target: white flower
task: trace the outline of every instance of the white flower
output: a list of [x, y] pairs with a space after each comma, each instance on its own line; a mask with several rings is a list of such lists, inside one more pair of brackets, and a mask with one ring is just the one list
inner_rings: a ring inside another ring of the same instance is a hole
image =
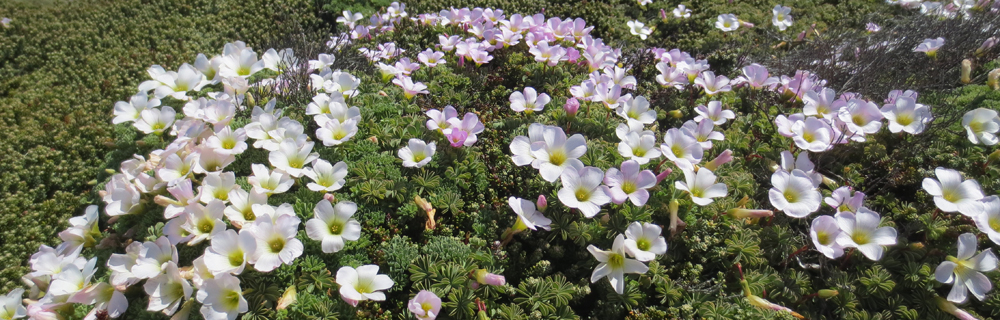
[[968, 112], [963, 116], [962, 125], [966, 130], [970, 141], [975, 144], [982, 143], [986, 145], [995, 145], [999, 141], [995, 134], [1000, 130], [1000, 118], [997, 111], [984, 108], [979, 108]]
[[772, 10], [773, 15], [772, 20], [772, 24], [778, 28], [779, 30], [784, 31], [793, 24], [793, 20], [791, 16], [790, 17], [791, 8], [782, 6], [780, 4], [775, 6]]
[[211, 240], [213, 236], [226, 230], [226, 226], [222, 219], [225, 208], [225, 204], [219, 200], [214, 199], [209, 201], [207, 207], [197, 202], [186, 207], [187, 216], [186, 221], [181, 227], [193, 236], [188, 243], [190, 245], [195, 245], [205, 240]]
[[[790, 130], [793, 135], [792, 138], [797, 147], [814, 152], [822, 152], [832, 148], [836, 133], [832, 127], [825, 121], [810, 116], [803, 121], [797, 121], [791, 124]], [[859, 136], [863, 139], [863, 135]]]
[[250, 48], [243, 47], [239, 49], [233, 48], [233, 50], [227, 53], [224, 52], [222, 63], [220, 66], [219, 75], [225, 78], [235, 77], [248, 78], [255, 73], [265, 68], [265, 61], [259, 60], [257, 54]]
[[[856, 136], [851, 138], [859, 141], [864, 141], [863, 135], [867, 134], [872, 134], [878, 132], [882, 125], [881, 120], [884, 117], [878, 107], [872, 102], [859, 99], [852, 99], [838, 112], [838, 118], [846, 124], [846, 128]], [[860, 136], [860, 140], [856, 139]]]
[[294, 214], [290, 215], [279, 215], [269, 218], [257, 219], [249, 226], [244, 227], [245, 232], [250, 232], [256, 242], [256, 249], [250, 256], [247, 262], [254, 264], [255, 269], [262, 272], [269, 272], [284, 264], [291, 264], [293, 260], [303, 253], [303, 245], [296, 237], [300, 220]]
[[482, 133], [485, 128], [483, 124], [475, 113], [467, 112], [460, 120], [458, 117], [454, 117], [447, 120], [451, 129], [464, 131], [467, 135], [467, 136], [463, 144], [465, 146], [471, 146], [478, 141], [477, 134]]
[[162, 268], [166, 266], [167, 262], [172, 262], [176, 263], [178, 259], [177, 247], [170, 243], [169, 239], [162, 236], [153, 242], [144, 242], [139, 250], [135, 265], [132, 266], [130, 271], [137, 279], [146, 279], [155, 277], [164, 272]]
[[236, 184], [235, 174], [232, 172], [224, 172], [222, 173], [208, 173], [205, 177], [199, 189], [199, 200], [203, 203], [207, 204], [214, 200], [220, 200], [225, 203], [228, 199], [228, 195], [231, 190], [239, 188]]
[[630, 30], [630, 34], [637, 35], [643, 40], [644, 40], [652, 33], [651, 29], [645, 26], [645, 24], [636, 20], [628, 21], [627, 24]]
[[90, 282], [94, 276], [97, 259], [96, 257], [87, 261], [83, 268], [79, 268], [75, 265], [67, 265], [59, 273], [52, 275], [52, 280], [46, 293], [48, 295], [71, 298], [89, 286]]
[[193, 292], [192, 288], [188, 281], [182, 277], [176, 264], [172, 262], [168, 262], [164, 273], [147, 280], [143, 287], [147, 295], [149, 295], [147, 311], [160, 311], [169, 316], [174, 314], [180, 306], [184, 299], [190, 299]]
[[628, 200], [637, 206], [644, 206], [649, 198], [649, 192], [646, 190], [656, 185], [657, 180], [655, 174], [650, 170], [640, 170], [640, 164], [634, 160], [626, 160], [621, 165], [621, 170], [614, 168], [609, 168], [606, 173], [604, 178], [604, 182], [609, 188], [611, 198], [614, 203], [621, 204]]
[[835, 217], [842, 232], [838, 236], [837, 241], [839, 245], [848, 248], [856, 248], [869, 259], [877, 261], [881, 258], [884, 252], [883, 246], [895, 245], [897, 233], [895, 229], [891, 227], [883, 227], [879, 228], [880, 218], [878, 214], [866, 208], [860, 208], [856, 214], [848, 212], [838, 212]]
[[235, 160], [235, 155], [231, 154], [218, 153], [207, 146], [198, 146], [194, 152], [198, 154], [197, 158], [197, 162], [194, 163], [193, 172], [198, 173], [217, 173], [221, 171]]
[[107, 283], [102, 282], [94, 285], [89, 285], [79, 292], [69, 297], [65, 302], [89, 305], [94, 306], [83, 319], [96, 319], [96, 314], [101, 311], [105, 312], [108, 318], [116, 318], [122, 315], [128, 308], [128, 301], [122, 292]]
[[917, 46], [913, 50], [913, 52], [923, 52], [932, 57], [936, 56], [936, 52], [944, 45], [945, 39], [941, 37], [933, 39], [925, 39]]
[[584, 155], [587, 151], [587, 146], [585, 137], [581, 134], [575, 134], [567, 139], [565, 132], [560, 127], [546, 126], [543, 131], [542, 136], [542, 143], [531, 143], [531, 153], [535, 160], [532, 162], [532, 166], [539, 169], [542, 177], [545, 181], [552, 182], [556, 181], [568, 167], [579, 168], [583, 167], [582, 163], [578, 158]]
[[334, 253], [342, 250], [345, 244], [345, 240], [350, 241], [355, 241], [359, 239], [361, 234], [361, 226], [359, 222], [351, 217], [357, 210], [357, 204], [347, 201], [338, 202], [335, 207], [329, 201], [324, 199], [317, 203], [314, 209], [314, 218], [306, 221], [306, 233], [310, 239], [322, 242], [322, 249], [324, 253]]
[[622, 141], [618, 145], [619, 154], [624, 158], [637, 161], [640, 164], [647, 164], [651, 159], [655, 159], [661, 157], [661, 152], [657, 147], [655, 135], [652, 131], [632, 131], [624, 124], [620, 124], [619, 128], [625, 127], [623, 132], [619, 133], [619, 137]]
[[836, 241], [841, 231], [836, 219], [833, 217], [824, 215], [815, 218], [811, 223], [810, 232], [810, 237], [817, 250], [830, 259], [834, 259], [843, 255], [844, 251], [842, 246]]
[[172, 107], [166, 106], [159, 109], [153, 108], [144, 109], [140, 113], [140, 118], [134, 122], [135, 128], [147, 134], [160, 134], [174, 123], [176, 113]]
[[925, 178], [922, 183], [923, 189], [929, 194], [933, 196], [935, 205], [941, 210], [945, 212], [957, 212], [970, 217], [974, 217], [982, 213], [984, 209], [983, 205], [980, 201], [984, 196], [979, 184], [976, 180], [970, 179], [963, 181], [959, 172], [955, 170], [938, 167], [935, 171], [937, 179], [929, 178]]
[[[537, 169], [539, 164], [532, 154], [532, 145], [536, 143], [544, 143], [544, 133], [546, 126], [539, 123], [532, 123], [528, 129], [529, 134], [528, 137], [522, 136], [516, 136], [510, 144], [511, 156], [513, 162], [518, 166], [522, 166], [530, 164]], [[429, 119], [428, 124], [429, 126], [430, 121]]]
[[[251, 168], [254, 175], [247, 177], [247, 182], [252, 186], [254, 192], [270, 195], [277, 193], [283, 193], [291, 188], [295, 182], [288, 174], [280, 170], [270, 171], [268, 167], [262, 164], [252, 164]], [[310, 171], [307, 167], [306, 172]]]
[[105, 186], [105, 191], [107, 194], [103, 197], [103, 201], [107, 204], [105, 207], [105, 213], [109, 216], [118, 216], [136, 213], [139, 208], [141, 194], [127, 178], [124, 174], [115, 174]]
[[345, 177], [348, 175], [347, 164], [341, 161], [332, 166], [327, 160], [317, 159], [311, 168], [307, 168], [303, 174], [314, 181], [306, 185], [310, 190], [318, 192], [330, 192], [338, 190], [342, 188], [346, 182]]
[[[186, 100], [191, 99], [185, 95], [189, 91], [199, 91], [209, 82], [204, 74], [190, 64], [183, 63], [176, 73], [172, 71], [162, 73], [155, 77], [153, 81], [159, 82], [155, 88], [154, 95], [159, 99], [169, 96], [179, 100]], [[140, 86], [140, 92], [149, 87]]]
[[226, 230], [214, 236], [211, 242], [211, 246], [205, 250], [204, 257], [207, 267], [213, 274], [230, 273], [237, 275], [243, 272], [247, 262], [247, 257], [256, 250], [257, 242], [249, 232], [240, 232], [239, 234], [233, 230]]
[[243, 297], [242, 290], [240, 286], [240, 280], [234, 276], [227, 274], [221, 274], [211, 279], [205, 279], [203, 284], [197, 292], [197, 300], [203, 304], [200, 310], [203, 317], [207, 320], [235, 320], [242, 313], [247, 312], [249, 308], [247, 300]]
[[316, 130], [316, 136], [323, 142], [324, 146], [332, 146], [339, 145], [351, 139], [358, 131], [357, 123], [356, 119], [349, 119], [344, 122], [342, 122], [336, 119], [328, 119]]
[[992, 282], [982, 273], [992, 271], [997, 268], [998, 260], [989, 247], [979, 254], [975, 254], [978, 242], [975, 235], [971, 233], [964, 233], [958, 237], [957, 246], [957, 257], [950, 256], [938, 266], [935, 272], [935, 279], [939, 282], [947, 284], [954, 283], [946, 300], [957, 303], [966, 303], [968, 290], [979, 300], [983, 301], [986, 295], [992, 288]]
[[912, 134], [919, 134], [924, 130], [925, 126], [931, 119], [930, 108], [925, 105], [916, 103], [914, 98], [910, 97], [898, 97], [893, 104], [886, 104], [881, 108], [881, 112], [888, 121], [888, 125], [890, 132], [895, 133], [902, 131]]
[[269, 161], [272, 166], [289, 174], [291, 177], [298, 178], [302, 176], [305, 164], [309, 163], [318, 158], [318, 154], [311, 151], [313, 150], [314, 142], [302, 140], [298, 141], [286, 137], [280, 144], [278, 150], [270, 152], [269, 157]]
[[722, 132], [714, 131], [715, 124], [711, 120], [707, 119], [702, 119], [701, 121], [696, 123], [695, 121], [691, 120], [685, 122], [680, 129], [688, 135], [695, 138], [702, 147], [706, 150], [710, 149], [713, 144], [711, 140], [716, 140], [721, 141], [725, 138]]
[[625, 103], [622, 103], [616, 110], [616, 114], [625, 119], [630, 127], [641, 127], [644, 125], [650, 124], [656, 121], [656, 111], [649, 108], [650, 104], [646, 98], [642, 96], [638, 96]]
[[704, 167], [697, 170], [697, 174], [691, 167], [681, 167], [685, 177], [685, 182], [679, 181], [675, 181], [675, 189], [682, 190], [689, 192], [694, 203], [700, 206], [704, 206], [713, 203], [712, 198], [723, 197], [728, 194], [727, 186], [723, 183], [716, 183], [717, 179], [716, 175], [710, 170]]
[[254, 191], [248, 192], [241, 189], [232, 189], [229, 194], [230, 205], [224, 211], [225, 217], [239, 229], [248, 222], [252, 222], [256, 219], [256, 215], [252, 209], [254, 205], [266, 205], [268, 196], [265, 194]]
[[649, 223], [632, 222], [627, 228], [625, 233], [626, 239], [624, 243], [625, 251], [631, 256], [642, 262], [654, 260], [656, 256], [665, 254], [668, 248], [665, 238], [661, 236], [662, 230], [660, 226]]
[[436, 130], [445, 135], [449, 135], [451, 132], [451, 128], [449, 122], [450, 119], [459, 117], [456, 110], [452, 105], [447, 105], [442, 110], [430, 109], [424, 113], [430, 118], [426, 123], [427, 130]]
[[737, 18], [734, 14], [723, 14], [719, 15], [715, 24], [715, 27], [725, 32], [734, 31], [738, 29], [740, 25], [740, 23]]
[[786, 150], [781, 152], [779, 167], [780, 169], [789, 173], [796, 169], [803, 171], [808, 177], [810, 177], [815, 187], [819, 187], [823, 180], [823, 176], [819, 173], [815, 171], [815, 165], [810, 160], [808, 156], [808, 152], [799, 152], [798, 156], [794, 158], [790, 151]]
[[726, 123], [727, 121], [735, 118], [735, 113], [730, 110], [723, 110], [722, 105], [720, 101], [711, 101], [706, 105], [699, 105], [695, 110], [698, 115], [694, 119], [695, 122], [701, 122], [701, 120], [706, 118], [712, 121], [716, 125], [721, 125]]
[[129, 102], [121, 101], [117, 102], [114, 107], [114, 113], [115, 117], [111, 123], [116, 124], [140, 120], [141, 112], [148, 109], [152, 109], [160, 105], [160, 100], [154, 97], [150, 98], [145, 91], [141, 91], [130, 98]]
[[674, 17], [679, 18], [689, 18], [691, 15], [691, 10], [687, 8], [683, 4], [679, 4], [677, 7], [672, 10]]
[[863, 207], [863, 201], [866, 195], [862, 192], [858, 192], [852, 191], [851, 187], [843, 186], [836, 189], [832, 192], [831, 197], [824, 198], [824, 202], [839, 212], [842, 211], [853, 212], [857, 212], [858, 209]]
[[6, 320], [22, 318], [26, 316], [27, 312], [21, 301], [22, 297], [24, 293], [24, 289], [20, 288], [15, 288], [6, 295], [0, 297], [0, 319]]
[[294, 54], [293, 50], [290, 48], [286, 48], [279, 51], [272, 48], [266, 51], [262, 56], [261, 59], [264, 63], [265, 68], [281, 73], [298, 70], [300, 66], [298, 58]]
[[694, 81], [695, 85], [702, 87], [705, 92], [705, 94], [711, 96], [721, 92], [726, 92], [731, 91], [730, 80], [728, 77], [721, 75], [717, 76], [711, 71], [704, 71], [697, 76]]
[[386, 275], [377, 273], [379, 268], [377, 265], [363, 265], [356, 269], [349, 266], [342, 267], [337, 271], [336, 278], [337, 283], [340, 287], [339, 291], [343, 299], [354, 306], [360, 301], [368, 300], [379, 301], [385, 301], [385, 294], [379, 291], [390, 289], [395, 283]]
[[611, 198], [609, 195], [610, 191], [607, 186], [601, 185], [605, 173], [601, 169], [593, 167], [586, 167], [577, 171], [575, 168], [569, 168], [561, 174], [562, 187], [558, 192], [558, 198], [565, 205], [570, 208], [575, 208], [580, 210], [582, 214], [588, 218], [592, 218], [598, 214], [601, 206], [610, 202]]
[[832, 89], [828, 88], [821, 88], [819, 91], [807, 90], [802, 97], [804, 103], [803, 114], [807, 116], [813, 116], [830, 121], [836, 118], [840, 108], [845, 104], [841, 104], [838, 108], [833, 106], [836, 101], [844, 101], [842, 100], [837, 100], [836, 92]]
[[142, 242], [134, 241], [125, 248], [125, 254], [113, 254], [108, 258], [107, 266], [111, 271], [111, 275], [109, 281], [113, 286], [117, 286], [128, 287], [140, 280], [131, 273], [131, 269], [136, 263], [142, 247]]
[[542, 213], [537, 210], [534, 202], [512, 196], [508, 198], [508, 203], [518, 217], [518, 220], [515, 224], [514, 229], [517, 230], [529, 229], [534, 230], [541, 228], [545, 230], [550, 230], [551, 220], [545, 217]]
[[798, 218], [803, 218], [818, 210], [821, 203], [822, 195], [816, 190], [812, 180], [803, 170], [795, 169], [791, 173], [781, 170], [777, 171], [772, 175], [771, 180], [773, 186], [769, 191], [769, 198], [771, 203], [776, 209], [784, 212], [791, 217]]
[[398, 155], [403, 161], [403, 166], [406, 167], [417, 168], [422, 167], [431, 161], [436, 149], [436, 142], [425, 143], [422, 139], [411, 138], [408, 142], [407, 146], [402, 148], [398, 151]]
[[234, 131], [230, 127], [226, 126], [220, 130], [215, 132], [216, 133], [205, 140], [205, 145], [217, 153], [231, 155], [240, 154], [248, 148], [246, 141], [247, 136], [244, 128], [238, 128]]
[[527, 113], [543, 111], [545, 106], [552, 100], [546, 93], [538, 94], [534, 88], [530, 87], [525, 87], [522, 92], [514, 91], [509, 98], [511, 109], [516, 112], [527, 112]]
[[980, 231], [984, 233], [995, 243], [1000, 244], [1000, 197], [993, 195], [983, 198], [982, 202], [984, 207], [983, 213], [975, 216], [973, 218]]
[[602, 278], [607, 277], [612, 286], [618, 294], [624, 293], [624, 273], [631, 273], [642, 274], [648, 271], [648, 267], [644, 264], [635, 259], [627, 258], [624, 244], [625, 240], [623, 236], [619, 234], [615, 239], [611, 250], [607, 251], [601, 250], [593, 245], [588, 245], [587, 250], [600, 262], [592, 273], [591, 282], [594, 283]]
[[676, 163], [685, 161], [692, 165], [701, 162], [704, 154], [704, 149], [697, 139], [691, 136], [686, 132], [675, 128], [671, 128], [665, 133], [664, 138], [665, 143], [660, 146], [661, 152], [670, 160]]

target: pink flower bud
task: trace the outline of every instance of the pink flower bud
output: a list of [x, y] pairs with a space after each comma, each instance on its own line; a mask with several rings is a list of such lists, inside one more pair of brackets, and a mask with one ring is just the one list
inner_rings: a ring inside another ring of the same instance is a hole
[[739, 21], [742, 27], [749, 28], [753, 28], [755, 25], [752, 23], [745, 21], [741, 20]]
[[668, 20], [667, 15], [665, 9], [660, 8], [660, 17], [665, 23]]
[[750, 209], [734, 208], [727, 211], [727, 213], [734, 218], [738, 219], [749, 218], [759, 218], [772, 217], [774, 212], [770, 210]]
[[564, 106], [564, 110], [566, 111], [568, 117], [575, 117], [575, 116], [579, 109], [580, 105], [579, 101], [574, 97], [567, 100]]
[[341, 297], [342, 299], [353, 307], [357, 307], [357, 306], [359, 302], [358, 300], [354, 300], [346, 297], [347, 296], [341, 295]]
[[547, 200], [545, 196], [543, 195], [539, 195], [536, 202], [536, 206], [539, 212], [540, 211], [545, 211], [547, 207]]
[[982, 43], [982, 44], [976, 51], [977, 55], [981, 54], [985, 51], [990, 49], [995, 46], [998, 42], [998, 41], [997, 37], [990, 37]]
[[447, 139], [450, 143], [452, 147], [459, 147], [463, 146], [466, 141], [468, 137], [468, 133], [466, 131], [455, 128], [453, 128], [451, 132], [447, 135]]
[[335, 197], [333, 194], [327, 193], [325, 195], [324, 193], [323, 199], [328, 201], [332, 203], [333, 202], [335, 202]]
[[496, 286], [502, 286], [506, 284], [505, 277], [501, 275], [490, 273], [485, 269], [478, 269], [475, 273], [477, 282], [481, 284]]
[[658, 184], [663, 181], [666, 177], [672, 173], [672, 169], [668, 168], [665, 168], [662, 172], [656, 175], [657, 183]]
[[714, 171], [720, 166], [733, 160], [732, 151], [727, 149], [714, 159], [703, 166], [710, 170]]

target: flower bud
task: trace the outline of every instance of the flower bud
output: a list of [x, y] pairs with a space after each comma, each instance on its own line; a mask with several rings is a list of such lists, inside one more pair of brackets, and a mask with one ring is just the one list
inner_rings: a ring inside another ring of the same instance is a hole
[[574, 97], [574, 98], [567, 99], [566, 103], [564, 105], [564, 109], [568, 117], [575, 117], [579, 109], [580, 105], [579, 101]]
[[663, 22], [667, 22], [668, 20], [666, 10], [661, 8], [660, 11], [660, 17]]
[[837, 290], [833, 289], [823, 289], [818, 291], [818, 296], [823, 299], [828, 299], [836, 296], [840, 293]]
[[727, 149], [714, 159], [703, 166], [710, 170], [714, 171], [720, 166], [733, 160], [732, 151]]
[[943, 311], [963, 320], [971, 320], [978, 319], [967, 312], [963, 310], [958, 308], [957, 306], [943, 298], [939, 297], [934, 297], [937, 303], [939, 308]]
[[536, 202], [536, 206], [538, 211], [545, 211], [547, 207], [547, 200], [545, 196], [543, 195], [539, 195]]
[[682, 117], [683, 117], [683, 113], [679, 110], [672, 110], [668, 112], [668, 116], [669, 115], [674, 118], [679, 119]]
[[476, 281], [481, 284], [487, 285], [498, 286], [502, 286], [506, 284], [505, 277], [501, 275], [490, 273], [485, 269], [479, 269], [475, 271]]
[[668, 168], [664, 168], [664, 170], [658, 174], [656, 175], [657, 183], [658, 184], [661, 182], [668, 176], [672, 173], [672, 169]]
[[998, 42], [998, 41], [997, 37], [991, 37], [987, 39], [986, 39], [981, 45], [975, 52], [976, 56], [981, 55], [986, 51], [990, 49], [995, 46]]
[[772, 217], [774, 212], [770, 210], [756, 209], [752, 209], [735, 208], [727, 210], [727, 214], [736, 219], [751, 218], [759, 218]]
[[755, 25], [752, 23], [746, 21], [740, 20], [739, 21], [742, 27], [749, 28], [753, 28]]
[[926, 246], [921, 242], [915, 242], [909, 244], [909, 248], [912, 250], [919, 250], [924, 248]]
[[961, 63], [961, 77], [960, 81], [964, 84], [968, 84], [971, 83], [971, 76], [972, 64], [970, 60], [968, 59], [964, 59]]
[[323, 199], [332, 203], [335, 203], [336, 201], [335, 195], [330, 193], [326, 193], [328, 194], [324, 194]]
[[290, 285], [286, 290], [279, 300], [276, 309], [281, 310], [285, 309], [292, 304], [296, 302], [297, 298], [297, 290], [295, 285]]
[[997, 161], [1000, 160], [1000, 150], [996, 150], [988, 155], [987, 157], [987, 161], [992, 163]]
[[1000, 90], [1000, 68], [995, 69], [988, 73], [988, 76], [987, 85], [993, 89], [996, 90]]

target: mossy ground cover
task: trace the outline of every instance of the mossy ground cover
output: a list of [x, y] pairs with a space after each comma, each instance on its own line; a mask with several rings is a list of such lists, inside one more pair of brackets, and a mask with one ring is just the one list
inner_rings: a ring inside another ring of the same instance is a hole
[[[571, 118], [559, 107], [569, 96], [569, 87], [587, 78], [586, 66], [544, 66], [534, 61], [524, 45], [494, 53], [494, 60], [483, 66], [449, 64], [414, 72], [433, 92], [408, 101], [351, 47], [336, 52], [338, 67], [361, 78], [360, 95], [351, 99], [364, 119], [355, 138], [342, 146], [316, 148], [322, 159], [350, 164], [346, 188], [335, 193], [337, 200], [358, 202], [362, 237], [335, 254], [325, 254], [300, 231], [306, 252], [293, 264], [268, 273], [249, 271], [240, 276], [251, 307], [244, 319], [360, 318], [365, 319], [404, 319], [407, 300], [419, 289], [433, 290], [445, 300], [445, 318], [472, 319], [481, 300], [493, 318], [505, 319], [553, 318], [634, 319], [693, 318], [754, 319], [778, 315], [752, 306], [741, 297], [735, 263], [741, 263], [753, 292], [812, 318], [947, 319], [932, 300], [950, 288], [934, 281], [934, 268], [955, 250], [955, 239], [961, 232], [977, 232], [974, 224], [957, 214], [939, 214], [919, 183], [939, 166], [957, 169], [978, 180], [987, 194], [997, 193], [1000, 170], [986, 160], [993, 148], [969, 144], [959, 120], [965, 111], [981, 107], [1000, 111], [1000, 94], [982, 84], [996, 54], [975, 58], [971, 53], [974, 42], [944, 51], [938, 60], [904, 64], [893, 73], [894, 89], [921, 89], [920, 102], [931, 106], [937, 120], [922, 136], [877, 133], [867, 140], [812, 157], [825, 176], [868, 194], [867, 204], [901, 233], [882, 261], [872, 262], [858, 255], [833, 261], [812, 250], [792, 255], [810, 242], [808, 221], [780, 215], [770, 219], [732, 219], [721, 214], [745, 197], [747, 208], [766, 208], [772, 163], [792, 142], [776, 133], [773, 118], [801, 107], [772, 93], [742, 90], [720, 97], [737, 115], [707, 158], [729, 148], [737, 157], [716, 172], [730, 194], [706, 207], [693, 206], [669, 181], [684, 180], [679, 169], [656, 189], [648, 206], [613, 205], [595, 220], [558, 205], [557, 188], [541, 179], [533, 168], [515, 166], [510, 160], [510, 141], [537, 121], [586, 135], [589, 150], [580, 160], [599, 169], [619, 166], [614, 114], [597, 103], [585, 103], [579, 116]], [[217, 54], [224, 43], [241, 39], [259, 51], [288, 44], [310, 60], [320, 36], [341, 30], [333, 21], [342, 8], [370, 13], [389, 4], [380, 2], [329, 3], [99, 1], [37, 6], [20, 3], [0, 4], [0, 13], [14, 19], [0, 46], [0, 115], [7, 129], [0, 137], [1, 264], [5, 291], [20, 285], [18, 278], [28, 271], [26, 260], [41, 245], [59, 243], [55, 236], [85, 205], [102, 203], [97, 194], [123, 159], [164, 147], [166, 140], [142, 134], [129, 125], [110, 125], [111, 105], [132, 95], [151, 64], [174, 69], [199, 53]], [[679, 47], [709, 60], [715, 73], [735, 76], [746, 61], [786, 67], [789, 74], [809, 61], [809, 52], [838, 44], [823, 35], [844, 33], [842, 41], [858, 41], [867, 35], [847, 32], [875, 20], [890, 29], [900, 18], [898, 32], [927, 33], [932, 24], [896, 7], [873, 1], [794, 2], [797, 22], [789, 31], [779, 33], [769, 25], [771, 3], [761, 1], [685, 3], [697, 12], [689, 20], [659, 19], [659, 11], [679, 4], [662, 1], [641, 8], [632, 2], [429, 1], [410, 4], [411, 14], [478, 5], [529, 14], [545, 10], [547, 16], [582, 17], [595, 26], [593, 33], [623, 48], [626, 65], [640, 82], [633, 94], [647, 96], [660, 116], [653, 125], [657, 132], [676, 127], [694, 116], [692, 105], [709, 101], [701, 93], [658, 86], [652, 61], [638, 49], [646, 46]], [[685, 229], [670, 239], [668, 254], [652, 262], [648, 274], [630, 277], [622, 296], [603, 280], [593, 284], [588, 280], [596, 262], [585, 248], [589, 243], [607, 249], [632, 220], [669, 224], [668, 202], [679, 198]], [[376, 264], [396, 282], [383, 303], [365, 302], [355, 309], [339, 299], [331, 271], [364, 264]], [[477, 114], [486, 127], [476, 147], [453, 149], [438, 133], [424, 129], [424, 110], [446, 106]], [[162, 234], [160, 212], [155, 210], [101, 225], [105, 247], [86, 250], [88, 256], [108, 257], [129, 240], [152, 241]], [[516, 221], [506, 202], [508, 195], [529, 198], [541, 194], [549, 197], [553, 231], [521, 233], [503, 248], [495, 242]], [[395, 41], [412, 60], [423, 48], [434, 47], [439, 33], [459, 30], [405, 23], [376, 42]], [[438, 142], [439, 152], [425, 168], [402, 168], [395, 152], [412, 137]], [[553, 105], [532, 116], [510, 112], [508, 95], [528, 85], [553, 95]], [[271, 204], [289, 203], [304, 222], [323, 195], [298, 186], [294, 191], [270, 197]], [[278, 102], [287, 116], [316, 129], [304, 111], [312, 93], [290, 94]], [[469, 274], [480, 267], [507, 276], [507, 287], [471, 289]], [[759, 26], [725, 34], [709, 22], [721, 13], [735, 13]], [[831, 87], [859, 91], [878, 101], [886, 94], [883, 86], [849, 86], [848, 78], [834, 77], [848, 71], [829, 68]], [[268, 152], [251, 148], [231, 165], [237, 176], [249, 176], [251, 163], [268, 163]], [[958, 60], [976, 58], [976, 83], [962, 86], [955, 80], [931, 81], [929, 76], [958, 78]], [[1000, 299], [994, 295], [963, 307], [983, 317], [996, 317]], [[162, 316], [144, 311], [146, 299], [141, 289], [129, 291], [129, 318]], [[657, 29], [645, 43], [627, 32], [626, 20], [647, 20]], [[430, 230], [414, 196], [426, 198], [437, 211], [437, 227]], [[274, 310], [283, 291], [291, 285], [298, 289], [298, 301], [286, 310]], [[189, 262], [205, 248], [181, 246], [181, 260]], [[821, 289], [837, 289], [841, 294], [825, 300], [809, 296]], [[250, 118], [243, 113], [233, 126], [243, 126]], [[808, 30], [807, 41], [794, 41], [795, 35]], [[246, 190], [251, 185], [243, 178], [236, 181]], [[931, 75], [919, 66], [936, 67]], [[909, 59], [929, 59], [916, 53]]]

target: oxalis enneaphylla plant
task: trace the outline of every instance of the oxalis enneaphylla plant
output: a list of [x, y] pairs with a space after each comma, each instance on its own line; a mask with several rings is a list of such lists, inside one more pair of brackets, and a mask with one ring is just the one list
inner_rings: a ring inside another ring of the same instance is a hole
[[[335, 20], [344, 31], [328, 40], [322, 53], [306, 57], [293, 48], [257, 50], [238, 40], [172, 69], [154, 64], [132, 98], [115, 103], [112, 122], [126, 147], [118, 150], [120, 165], [100, 187], [102, 203], [88, 206], [58, 237], [64, 242], [31, 255], [24, 285], [4, 296], [0, 319], [128, 318], [285, 319], [492, 319], [835, 318], [995, 318], [1000, 300], [991, 294], [998, 261], [991, 247], [1000, 243], [1000, 198], [996, 197], [1000, 95], [994, 6], [982, 2], [899, 3], [903, 10], [920, 8], [923, 15], [901, 16], [916, 21], [966, 20], [951, 29], [972, 34], [964, 39], [898, 37], [897, 41], [876, 41], [905, 27], [872, 23], [834, 49], [834, 57], [808, 60], [799, 54], [822, 42], [816, 28], [782, 38], [782, 54], [769, 57], [740, 56], [735, 69], [714, 69], [704, 55], [643, 45], [661, 22], [690, 19], [697, 6], [660, 10], [660, 22], [629, 21], [632, 44], [605, 43], [584, 19], [506, 12], [497, 8], [464, 8], [410, 16], [398, 2], [370, 16], [348, 11]], [[895, 54], [957, 79], [948, 85], [928, 85], [913, 74], [912, 86], [876, 93], [857, 85], [854, 76], [867, 77], [868, 53]], [[777, 4], [769, 22], [752, 23], [730, 13], [704, 23], [735, 38], [766, 28], [784, 32], [795, 23], [795, 9]], [[783, 75], [783, 59], [807, 62]]]

